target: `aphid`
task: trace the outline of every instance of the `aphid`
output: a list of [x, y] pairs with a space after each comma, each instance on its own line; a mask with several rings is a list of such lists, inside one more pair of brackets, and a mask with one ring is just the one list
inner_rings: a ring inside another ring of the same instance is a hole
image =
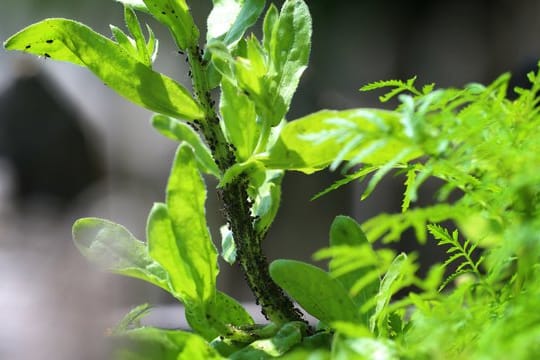
[[50, 58], [51, 57], [48, 53], [44, 53], [44, 55], [46, 58]]
[[29, 45], [26, 45], [25, 49], [27, 49], [31, 48], [31, 47], [30, 43]]
[[178, 54], [183, 55], [185, 54], [182, 50], [178, 50]]
[[54, 40], [50, 39], [45, 41], [47, 42], [45, 43], [52, 44]]
[[166, 15], [166, 12], [164, 11], [161, 12], [162, 15]]

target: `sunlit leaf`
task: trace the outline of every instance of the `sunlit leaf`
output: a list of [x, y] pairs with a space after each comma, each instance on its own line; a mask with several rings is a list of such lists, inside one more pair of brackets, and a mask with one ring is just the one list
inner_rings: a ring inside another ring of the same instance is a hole
[[199, 38], [199, 31], [193, 20], [188, 6], [185, 0], [143, 0], [147, 7], [149, 12], [160, 22], [168, 27], [172, 34], [178, 46], [182, 49], [186, 49], [193, 46], [196, 46]]
[[218, 273], [216, 248], [212, 242], [206, 222], [205, 211], [206, 189], [197, 167], [193, 152], [189, 146], [181, 145], [177, 151], [167, 187], [167, 207], [179, 253], [186, 266], [189, 268], [191, 281], [195, 283], [198, 299], [202, 304], [214, 298], [217, 272]]
[[186, 89], [172, 79], [154, 71], [124, 50], [122, 46], [95, 32], [88, 27], [75, 21], [64, 19], [47, 19], [26, 28], [9, 38], [4, 44], [5, 48], [9, 50], [18, 50], [33, 54], [52, 58], [56, 60], [68, 62], [87, 67], [108, 86], [129, 100], [146, 108], [153, 111], [175, 117], [189, 119], [203, 118], [203, 112]]
[[[381, 128], [374, 118], [384, 121], [384, 125], [390, 128], [400, 127], [398, 114], [390, 111], [369, 109], [353, 109], [351, 110], [339, 111], [323, 110], [290, 122], [284, 126], [276, 143], [270, 150], [266, 158], [261, 157], [266, 166], [274, 168], [297, 170], [307, 173], [311, 173], [326, 167], [333, 162], [338, 153], [342, 150], [344, 137], [349, 131], [343, 128], [343, 123], [347, 123], [365, 133], [367, 139], [342, 157], [346, 160], [351, 159], [359, 152], [369, 147], [375, 140], [369, 140], [369, 134], [373, 134], [373, 139], [380, 137], [381, 132]], [[388, 140], [383, 148], [375, 148], [371, 153], [364, 156], [363, 162], [373, 164], [383, 164], [392, 159], [410, 145], [404, 140], [395, 138]], [[418, 156], [420, 152], [412, 152], [400, 159], [404, 161], [412, 159]]]
[[227, 46], [235, 43], [244, 35], [245, 31], [255, 23], [265, 6], [265, 0], [213, 0], [214, 6], [208, 18], [208, 26], [207, 39], [221, 38]]

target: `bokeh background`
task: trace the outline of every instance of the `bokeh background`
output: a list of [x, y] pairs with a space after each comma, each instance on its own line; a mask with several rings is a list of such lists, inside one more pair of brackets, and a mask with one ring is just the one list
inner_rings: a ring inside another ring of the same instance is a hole
[[[107, 346], [102, 342], [104, 331], [132, 306], [145, 302], [168, 304], [172, 301], [165, 293], [141, 282], [99, 272], [78, 254], [71, 241], [71, 223], [81, 216], [98, 216], [123, 224], [142, 240], [147, 214], [154, 201], [163, 201], [165, 184], [176, 145], [156, 133], [149, 124], [150, 113], [123, 100], [83, 68], [0, 50], [0, 359], [107, 359]], [[312, 12], [314, 28], [311, 64], [302, 80], [288, 118], [293, 119], [323, 108], [338, 109], [379, 106], [376, 93], [358, 93], [359, 86], [373, 81], [393, 78], [406, 79], [418, 74], [418, 84], [435, 82], [439, 86], [461, 86], [470, 82], [490, 82], [503, 72], [512, 71], [519, 81], [525, 72], [534, 68], [540, 53], [540, 2], [536, 0], [465, 0], [443, 1], [413, 0], [307, 0]], [[400, 179], [388, 179], [367, 201], [359, 202], [361, 186], [353, 184], [313, 202], [309, 198], [339, 178], [339, 174], [323, 172], [310, 176], [294, 173], [286, 175], [281, 210], [265, 244], [269, 259], [280, 257], [309, 260], [314, 251], [326, 245], [330, 223], [337, 214], [347, 214], [361, 221], [383, 211], [399, 211]], [[104, 34], [110, 35], [109, 24], [123, 24], [121, 5], [109, 0], [2, 0], [0, 7], [0, 37], [2, 41], [25, 26], [47, 17], [63, 17], [77, 19]], [[145, 16], [140, 18], [150, 24], [161, 42], [156, 68], [186, 84], [190, 83], [184, 61], [177, 53], [166, 30]], [[242, 301], [253, 301], [237, 269], [222, 263], [219, 286]], [[210, 190], [207, 209], [214, 238], [219, 241], [218, 230], [223, 221], [216, 195]], [[190, 1], [199, 24], [203, 24], [211, 5], [211, 0]], [[424, 251], [424, 260], [429, 261], [435, 254]], [[411, 249], [406, 240], [397, 247]], [[209, 189], [216, 185], [209, 180]]]

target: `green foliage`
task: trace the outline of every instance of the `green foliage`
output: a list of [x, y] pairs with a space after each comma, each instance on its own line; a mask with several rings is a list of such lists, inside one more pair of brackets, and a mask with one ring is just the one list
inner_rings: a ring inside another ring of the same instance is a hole
[[312, 265], [297, 261], [280, 259], [273, 262], [270, 266], [270, 272], [272, 279], [286, 291], [290, 295], [309, 313], [324, 323], [330, 324], [335, 321], [340, 321], [353, 320], [357, 318], [357, 308], [349, 297], [344, 287], [336, 280], [329, 276], [329, 274], [318, 268]]
[[33, 54], [71, 63], [88, 68], [108, 86], [131, 101], [148, 109], [159, 113], [185, 119], [197, 119], [203, 116], [201, 109], [183, 86], [170, 78], [154, 71], [137, 57], [131, 56], [122, 45], [96, 33], [88, 27], [72, 20], [60, 19], [48, 19], [30, 26], [24, 29], [7, 40], [4, 45], [8, 50], [18, 50]]
[[[280, 10], [270, 3], [262, 22], [262, 40], [247, 33], [264, 11], [264, 0], [215, 0], [208, 18], [206, 43], [200, 47], [200, 33], [184, 0], [117, 0], [124, 5], [126, 31], [111, 25], [115, 42], [72, 20], [47, 19], [24, 29], [4, 42], [5, 47], [86, 67], [111, 88], [134, 103], [156, 112], [151, 123], [162, 135], [179, 143], [167, 186], [165, 202], [154, 204], [148, 216], [146, 241], [139, 241], [123, 226], [98, 218], [79, 219], [72, 228], [75, 245], [89, 261], [108, 271], [144, 280], [166, 290], [183, 304], [191, 332], [142, 327], [140, 319], [152, 309], [147, 304], [134, 308], [109, 334], [119, 346], [114, 354], [117, 359], [244, 359], [281, 357], [287, 359], [490, 359], [494, 358], [533, 359], [540, 358], [540, 265], [540, 156], [539, 73], [529, 73], [530, 89], [516, 89], [517, 100], [506, 99], [509, 75], [502, 75], [490, 85], [470, 84], [461, 89], [435, 89], [433, 83], [417, 89], [416, 78], [374, 82], [361, 88], [362, 92], [389, 88], [380, 101], [400, 100], [395, 111], [375, 109], [323, 110], [287, 123], [285, 118], [310, 54], [312, 25], [307, 5], [301, 0], [286, 0]], [[268, 265], [260, 246], [277, 213], [281, 199], [281, 183], [286, 170], [309, 172], [341, 169], [344, 177], [316, 195], [315, 199], [355, 180], [368, 182], [362, 200], [371, 194], [384, 177], [394, 172], [403, 176], [404, 188], [401, 214], [380, 214], [360, 225], [350, 217], [338, 216], [331, 225], [328, 248], [316, 252], [314, 260], [328, 260], [328, 271], [299, 261], [279, 259]], [[222, 228], [221, 256], [230, 263], [238, 263], [270, 323], [258, 325], [235, 299], [217, 290], [218, 252], [207, 228], [205, 209], [206, 187], [202, 174], [210, 174], [219, 180], [218, 190], [227, 222]], [[193, 94], [186, 87], [152, 69], [159, 43], [147, 25], [145, 34], [135, 11], [144, 11], [168, 28], [191, 69]], [[431, 267], [425, 277], [418, 276], [416, 254], [396, 254], [383, 244], [401, 240], [411, 227], [419, 244], [434, 240], [448, 252], [446, 260]], [[418, 207], [421, 187], [431, 177], [442, 183], [431, 206]], [[319, 321], [316, 329], [305, 322], [292, 300]], [[216, 110], [209, 91], [219, 88], [219, 105]]]

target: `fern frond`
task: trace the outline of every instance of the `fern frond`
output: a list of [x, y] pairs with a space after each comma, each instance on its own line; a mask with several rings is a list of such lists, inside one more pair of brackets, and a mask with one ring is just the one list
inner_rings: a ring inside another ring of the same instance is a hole
[[343, 186], [348, 184], [353, 181], [357, 180], [361, 181], [364, 177], [377, 170], [377, 166], [367, 166], [352, 174], [350, 174], [339, 180], [335, 182], [331, 185], [318, 193], [311, 198], [312, 201], [317, 199]]
[[404, 167], [400, 163], [410, 155], [414, 150], [410, 148], [405, 148], [392, 159], [378, 169], [376, 173], [372, 177], [368, 183], [367, 187], [361, 197], [362, 201], [363, 200], [368, 197], [373, 191], [377, 185], [388, 172], [395, 168]]
[[463, 211], [462, 205], [458, 203], [453, 205], [445, 204], [439, 204], [428, 207], [411, 209], [404, 213], [390, 214], [381, 214], [366, 221], [362, 226], [368, 238], [372, 241], [380, 240], [385, 243], [396, 241], [400, 239], [403, 232], [412, 226], [415, 230], [415, 235], [418, 241], [422, 244], [427, 240], [426, 229], [427, 223], [437, 223], [451, 219], [459, 219]]
[[[401, 80], [394, 79], [390, 80], [379, 81], [367, 84], [360, 88], [360, 91], [370, 91], [389, 87], [394, 88], [387, 93], [379, 97], [379, 100], [384, 103], [388, 101], [392, 98], [403, 92], [407, 91], [417, 96], [423, 95], [422, 93], [414, 87], [414, 83], [416, 80], [416, 76], [409, 79], [405, 82]], [[427, 93], [433, 89], [426, 85], [423, 89]]]
[[475, 262], [472, 258], [472, 254], [478, 245], [472, 243], [467, 239], [462, 245], [459, 240], [459, 234], [457, 230], [454, 230], [450, 236], [448, 230], [439, 225], [434, 224], [430, 224], [426, 226], [431, 235], [438, 241], [437, 245], [449, 245], [450, 247], [446, 252], [449, 254], [454, 254], [444, 261], [443, 266], [447, 267], [459, 260], [461, 260], [456, 269], [443, 283], [442, 287], [449, 283], [449, 278], [454, 279], [457, 275], [465, 273], [473, 273], [478, 278], [482, 277], [479, 270], [479, 262]]

